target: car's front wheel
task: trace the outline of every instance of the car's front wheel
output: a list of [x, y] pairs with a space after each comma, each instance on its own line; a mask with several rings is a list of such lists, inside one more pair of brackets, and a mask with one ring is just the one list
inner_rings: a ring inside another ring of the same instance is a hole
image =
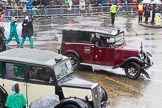
[[136, 79], [140, 76], [141, 72], [141, 69], [139, 64], [135, 62], [130, 62], [126, 64], [125, 69], [126, 76], [132, 79]]
[[79, 57], [78, 57], [74, 54], [69, 54], [71, 53], [65, 55], [70, 58], [72, 65], [75, 71], [76, 70], [78, 69], [80, 64], [80, 60]]

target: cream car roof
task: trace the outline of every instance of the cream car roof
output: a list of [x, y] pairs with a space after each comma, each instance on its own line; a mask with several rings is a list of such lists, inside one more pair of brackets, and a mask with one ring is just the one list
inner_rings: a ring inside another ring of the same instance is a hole
[[55, 52], [44, 50], [35, 49], [25, 48], [15, 48], [13, 49], [9, 49], [11, 50], [4, 51], [0, 53], [0, 61], [12, 61], [23, 62], [36, 64], [40, 64], [44, 65], [51, 66], [56, 64], [55, 59], [66, 59], [68, 58], [60, 54], [55, 53]]

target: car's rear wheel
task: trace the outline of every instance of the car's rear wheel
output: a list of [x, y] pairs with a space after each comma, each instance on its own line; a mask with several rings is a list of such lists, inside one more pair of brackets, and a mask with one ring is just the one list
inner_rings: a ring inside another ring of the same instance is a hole
[[125, 69], [126, 76], [132, 79], [136, 79], [140, 76], [141, 72], [141, 69], [139, 64], [135, 62], [128, 62], [130, 63], [126, 64]]
[[74, 54], [66, 54], [66, 56], [68, 56], [70, 58], [72, 65], [75, 71], [76, 70], [78, 69], [80, 64], [80, 60], [79, 57], [78, 57]]
[[68, 104], [64, 106], [62, 107], [64, 108], [80, 108], [77, 106], [72, 104]]

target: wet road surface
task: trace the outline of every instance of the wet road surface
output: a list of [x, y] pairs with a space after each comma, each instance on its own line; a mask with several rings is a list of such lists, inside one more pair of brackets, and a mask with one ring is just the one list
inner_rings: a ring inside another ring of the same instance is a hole
[[[161, 67], [162, 61], [162, 33], [161, 29], [150, 28], [141, 26], [137, 22], [137, 17], [133, 18], [127, 17], [120, 17], [116, 16], [115, 27], [118, 27], [125, 31], [126, 43], [131, 46], [139, 48], [142, 41], [143, 45], [143, 50], [148, 51], [153, 54], [152, 60], [155, 64], [148, 70], [147, 70], [150, 76], [150, 79], [145, 78], [141, 78], [141, 77], [136, 80], [132, 80], [127, 78], [123, 73], [118, 75], [109, 73], [110, 72], [97, 71], [93, 72], [88, 69], [81, 70], [77, 72], [76, 71], [76, 75], [82, 76], [87, 79], [100, 83], [106, 90], [109, 96], [109, 100], [110, 102], [107, 108], [162, 108], [162, 91], [161, 93], [162, 85], [162, 65]], [[34, 28], [35, 32], [34, 36], [35, 44], [35, 48], [41, 49], [50, 50], [57, 52], [57, 50], [60, 46], [61, 38], [62, 40], [61, 29], [65, 26], [77, 24], [84, 26], [91, 25], [91, 26], [111, 28], [110, 20], [108, 16], [94, 16], [92, 17], [79, 17], [52, 19], [34, 19]], [[10, 47], [15, 47], [15, 41], [11, 41]], [[29, 43], [27, 40], [25, 43], [25, 47], [29, 47]]]

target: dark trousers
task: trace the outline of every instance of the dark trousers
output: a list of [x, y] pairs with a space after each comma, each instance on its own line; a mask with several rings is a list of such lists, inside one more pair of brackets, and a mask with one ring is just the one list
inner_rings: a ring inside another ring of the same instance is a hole
[[115, 18], [116, 13], [111, 13], [111, 22], [114, 26]]
[[142, 13], [138, 13], [139, 16], [138, 21], [138, 22], [142, 22], [142, 16], [143, 14]]
[[145, 22], [147, 25], [148, 21], [148, 17], [145, 17]]
[[1, 52], [6, 50], [6, 45], [7, 44], [3, 43], [0, 45], [0, 52]]
[[152, 17], [151, 23], [154, 24], [154, 20], [155, 16], [153, 14]]

